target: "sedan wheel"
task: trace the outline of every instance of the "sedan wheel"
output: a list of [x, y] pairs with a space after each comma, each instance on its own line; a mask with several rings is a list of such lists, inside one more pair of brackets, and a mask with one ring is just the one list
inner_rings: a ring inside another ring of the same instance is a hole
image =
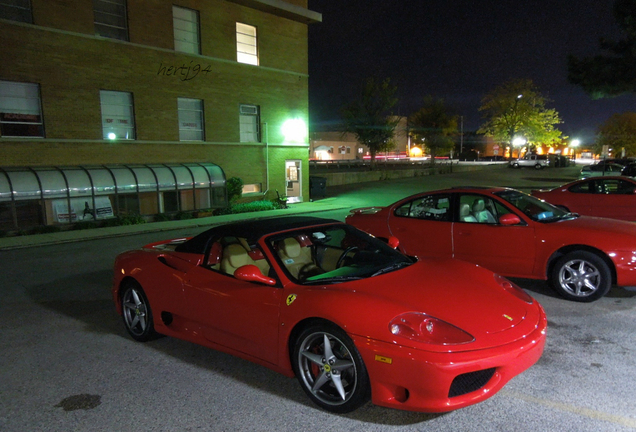
[[589, 302], [594, 301], [604, 296], [608, 292], [611, 287], [611, 273], [607, 264], [599, 257], [591, 252], [581, 251], [569, 253], [559, 259], [552, 270], [551, 279], [551, 283], [554, 289], [566, 299], [582, 302]]
[[317, 325], [305, 329], [297, 339], [292, 360], [295, 373], [303, 389], [314, 402], [325, 410], [336, 413], [345, 413], [353, 411], [365, 403], [369, 397], [369, 379], [362, 358], [349, 337], [340, 329], [331, 325]]
[[137, 341], [144, 342], [153, 339], [156, 335], [154, 328], [152, 313], [148, 300], [142, 288], [135, 282], [130, 281], [124, 284], [122, 288], [121, 302], [124, 324], [129, 334]]

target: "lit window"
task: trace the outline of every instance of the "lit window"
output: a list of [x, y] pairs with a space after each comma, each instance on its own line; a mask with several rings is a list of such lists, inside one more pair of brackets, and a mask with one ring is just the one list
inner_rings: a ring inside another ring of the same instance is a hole
[[240, 23], [236, 23], [237, 53], [237, 62], [254, 65], [258, 65], [258, 59], [257, 36], [256, 27]]
[[199, 99], [178, 98], [179, 137], [180, 141], [204, 141], [204, 126], [203, 105], [203, 101]]
[[261, 191], [261, 185], [260, 183], [258, 184], [246, 184], [243, 186], [242, 193], [244, 195], [254, 193], [260, 193]]
[[103, 138], [111, 140], [116, 139], [120, 139], [135, 140], [134, 110], [132, 94], [127, 92], [111, 91], [100, 91], [102, 119]]
[[126, 12], [126, 0], [93, 0], [95, 31], [98, 36], [128, 41], [128, 32]]
[[260, 110], [258, 106], [241, 104], [240, 107], [240, 142], [260, 142]]
[[30, 0], [0, 0], [0, 17], [4, 19], [28, 23], [33, 23]]
[[198, 11], [176, 6], [173, 6], [174, 47], [176, 51], [195, 54], [200, 54], [199, 27], [199, 15]]
[[0, 131], [3, 137], [44, 137], [44, 132], [41, 109], [39, 85], [37, 84], [4, 81], [0, 81]]

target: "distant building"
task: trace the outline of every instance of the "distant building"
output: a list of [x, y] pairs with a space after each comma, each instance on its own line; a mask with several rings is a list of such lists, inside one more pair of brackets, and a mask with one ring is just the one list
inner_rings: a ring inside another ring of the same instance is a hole
[[[369, 148], [357, 141], [355, 135], [350, 133], [342, 134], [341, 132], [329, 131], [323, 132], [312, 132], [310, 139], [310, 151], [309, 158], [313, 160], [346, 160], [370, 158]], [[388, 157], [392, 158], [399, 157], [406, 157], [409, 147], [409, 143], [407, 133], [407, 117], [400, 117], [399, 122], [395, 130], [393, 141], [394, 146], [391, 151], [378, 153], [376, 157], [381, 158]]]
[[162, 0], [146, 1], [122, 0], [25, 0], [0, 3], [0, 230], [130, 214], [148, 215], [223, 206], [225, 202], [224, 181], [230, 177], [240, 177], [246, 185], [244, 192], [267, 197], [275, 196], [277, 188], [293, 202], [308, 198], [308, 24], [322, 21], [321, 14], [308, 10], [306, 0]]

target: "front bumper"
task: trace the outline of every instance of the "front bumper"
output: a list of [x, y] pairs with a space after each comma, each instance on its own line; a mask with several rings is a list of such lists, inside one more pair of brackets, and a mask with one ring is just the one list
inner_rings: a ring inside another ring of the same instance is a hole
[[482, 350], [444, 353], [428, 352], [357, 336], [352, 337], [365, 362], [371, 382], [373, 403], [380, 406], [406, 410], [435, 413], [450, 411], [478, 403], [492, 396], [514, 377], [536, 363], [543, 353], [546, 335], [547, 320], [543, 314], [534, 331], [521, 340], [498, 347]]

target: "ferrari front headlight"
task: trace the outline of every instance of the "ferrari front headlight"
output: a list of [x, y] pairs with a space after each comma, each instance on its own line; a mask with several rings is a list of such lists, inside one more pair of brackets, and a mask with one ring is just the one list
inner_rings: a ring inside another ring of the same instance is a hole
[[393, 335], [407, 338], [416, 341], [430, 344], [443, 345], [453, 345], [469, 343], [475, 340], [473, 336], [461, 329], [444, 321], [421, 312], [410, 312], [399, 315], [390, 321], [389, 325], [389, 329]]

